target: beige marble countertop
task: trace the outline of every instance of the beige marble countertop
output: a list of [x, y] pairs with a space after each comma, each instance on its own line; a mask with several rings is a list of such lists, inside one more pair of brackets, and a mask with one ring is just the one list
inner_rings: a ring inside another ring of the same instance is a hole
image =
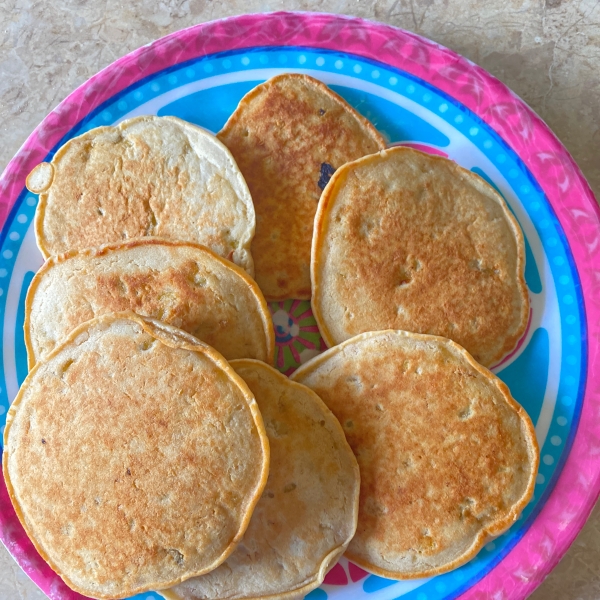
[[[385, 22], [424, 35], [473, 60], [507, 84], [547, 122], [575, 158], [599, 199], [600, 195], [600, 4], [599, 0], [387, 0], [295, 0], [291, 1], [231, 0], [135, 0], [126, 3], [115, 0], [61, 0], [54, 2], [35, 0], [0, 0], [0, 172], [42, 118], [76, 87], [117, 58], [168, 33], [204, 21], [240, 13], [279, 10], [311, 10], [353, 15]], [[600, 509], [597, 505], [589, 521], [560, 564], [531, 597], [536, 600], [600, 600]], [[12, 560], [0, 544], [0, 600], [41, 599], [45, 597]]]

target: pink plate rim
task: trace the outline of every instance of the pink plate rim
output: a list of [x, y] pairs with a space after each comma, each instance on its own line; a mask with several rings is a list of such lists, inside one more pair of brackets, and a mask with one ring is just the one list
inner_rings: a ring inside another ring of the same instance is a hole
[[[332, 14], [300, 12], [277, 12], [236, 16], [194, 26], [168, 35], [121, 58], [98, 73], [73, 92], [48, 115], [29, 137], [0, 177], [0, 226], [4, 225], [12, 208], [23, 189], [26, 176], [73, 127], [104, 102], [125, 88], [154, 73], [192, 59], [219, 52], [262, 46], [303, 46], [351, 53], [398, 68], [427, 82], [459, 101], [491, 127], [517, 154], [541, 186], [566, 234], [580, 276], [588, 330], [588, 375], [580, 423], [569, 455], [554, 489], [535, 521], [510, 552], [476, 584], [462, 594], [461, 598], [523, 599], [531, 594], [563, 556], [586, 521], [600, 492], [600, 356], [600, 209], [589, 186], [571, 156], [546, 125], [527, 105], [503, 84], [478, 66], [450, 50], [417, 35], [385, 24]], [[83, 598], [68, 589], [39, 556], [17, 521], [3, 481], [0, 487], [0, 537], [16, 560], [40, 588], [52, 599]]]

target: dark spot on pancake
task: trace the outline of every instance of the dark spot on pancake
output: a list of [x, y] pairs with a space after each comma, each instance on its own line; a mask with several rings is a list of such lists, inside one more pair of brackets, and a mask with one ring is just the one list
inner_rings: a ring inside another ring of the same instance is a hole
[[458, 416], [460, 420], [468, 420], [472, 415], [472, 411], [470, 406], [459, 411]]
[[73, 359], [69, 359], [61, 366], [61, 370], [60, 375], [61, 379], [64, 379], [65, 374], [74, 362], [74, 360]]
[[184, 556], [179, 550], [170, 548], [171, 549], [167, 549], [167, 553], [171, 556], [178, 565], [182, 566], [184, 563]]
[[129, 468], [128, 467], [126, 471], [127, 475], [131, 475], [131, 472]]
[[43, 437], [41, 441], [43, 443], [41, 444], [46, 444], [46, 441]]
[[319, 113], [322, 117], [326, 112], [326, 110], [322, 108], [319, 111]]
[[296, 489], [296, 487], [297, 487], [295, 483], [289, 483], [291, 484], [287, 484], [284, 488], [284, 493], [287, 493], [292, 491]]
[[401, 287], [405, 286], [411, 283], [412, 279], [412, 275], [411, 275], [410, 271], [405, 270], [401, 269], [399, 273], [399, 277], [398, 286]]
[[353, 428], [354, 424], [355, 423], [351, 420], [347, 420], [349, 421], [346, 421], [345, 426], [347, 428]]
[[318, 181], [318, 187], [322, 190], [324, 190], [330, 179], [336, 170], [333, 166], [327, 163], [322, 163], [321, 166], [320, 177]]

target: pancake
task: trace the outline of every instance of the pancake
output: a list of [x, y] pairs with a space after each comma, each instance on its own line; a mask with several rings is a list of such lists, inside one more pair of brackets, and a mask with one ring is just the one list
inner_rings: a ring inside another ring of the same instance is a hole
[[501, 196], [479, 176], [460, 167], [452, 161], [407, 148], [397, 147], [358, 160], [339, 169], [331, 179], [321, 198], [315, 221], [311, 268], [313, 312], [326, 343], [332, 346], [363, 332], [389, 329], [398, 329], [447, 337], [462, 345], [477, 361], [486, 366], [495, 364], [515, 347], [526, 328], [529, 315], [529, 299], [524, 277], [525, 258], [524, 239], [518, 224]]
[[48, 259], [32, 281], [27, 295], [24, 330], [30, 368], [41, 358], [45, 357], [77, 325], [103, 314], [131, 310], [143, 316], [155, 318], [184, 330], [212, 346], [227, 359], [252, 358], [272, 363], [274, 350], [274, 331], [268, 307], [256, 283], [240, 268], [200, 245], [149, 238], [141, 238], [127, 242], [79, 251], [73, 251]]
[[298, 383], [294, 383], [271, 367], [254, 360], [235, 360], [230, 364], [246, 382], [255, 396], [265, 423], [271, 452], [270, 472], [266, 487], [253, 515], [243, 541], [232, 555], [217, 569], [200, 577], [189, 579], [170, 590], [161, 592], [164, 597], [173, 600], [290, 599], [301, 598], [320, 585], [326, 573], [343, 553], [355, 532], [360, 480], [358, 466], [338, 421], [315, 393]]
[[44, 258], [61, 253], [144, 236], [154, 236], [203, 244], [221, 256], [233, 261], [252, 275], [253, 267], [250, 246], [255, 227], [254, 209], [247, 186], [230, 153], [225, 146], [205, 130], [173, 117], [140, 116], [123, 122], [116, 126], [99, 127], [70, 140], [57, 151], [51, 163], [41, 163], [26, 179], [31, 192], [41, 193], [35, 219], [36, 240]]
[[224, 561], [241, 540], [268, 478], [268, 441], [257, 405], [248, 387], [215, 350], [178, 329], [131, 314], [103, 316], [79, 326], [46, 360], [37, 364], [26, 379], [8, 413], [4, 439], [3, 470], [7, 488], [18, 517], [39, 553], [74, 591], [96, 598], [120, 598], [151, 589], [166, 587], [211, 570]]
[[458, 567], [473, 557], [490, 538], [499, 535], [514, 523], [532, 496], [539, 459], [539, 452], [532, 423], [524, 409], [513, 400], [505, 384], [471, 357], [463, 348], [444, 338], [390, 330], [361, 334], [312, 359], [293, 374], [292, 379], [310, 387], [321, 397], [341, 423], [359, 464], [361, 475], [360, 505], [357, 532], [346, 553], [349, 560], [378, 575], [394, 579], [408, 579], [434, 576]]
[[347, 162], [385, 148], [385, 141], [372, 124], [359, 114], [339, 96], [318, 80], [302, 74], [285, 74], [277, 76], [258, 86], [245, 95], [223, 128], [217, 135], [231, 151], [248, 184], [256, 210], [256, 233], [252, 245], [257, 281], [267, 300], [281, 300], [289, 298], [310, 299], [310, 251], [314, 216], [321, 192], [334, 170]]

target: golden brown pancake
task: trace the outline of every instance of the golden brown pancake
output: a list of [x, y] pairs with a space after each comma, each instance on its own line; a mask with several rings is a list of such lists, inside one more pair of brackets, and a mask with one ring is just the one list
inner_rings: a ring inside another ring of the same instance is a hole
[[253, 515], [243, 541], [236, 550], [220, 567], [200, 577], [190, 579], [161, 594], [171, 600], [218, 600], [251, 599], [287, 600], [302, 598], [322, 582], [326, 573], [344, 552], [356, 529], [360, 480], [358, 466], [338, 421], [315, 393], [304, 386], [293, 382], [269, 366], [255, 360], [235, 360], [230, 364], [246, 382], [255, 396], [265, 423], [270, 445], [270, 472], [266, 487]]
[[247, 93], [218, 136], [231, 151], [248, 184], [256, 209], [256, 233], [252, 246], [257, 281], [267, 300], [280, 300], [288, 298], [310, 299], [310, 258], [313, 221], [321, 191], [334, 170], [347, 162], [385, 148], [385, 141], [371, 124], [324, 84], [306, 75], [298, 74], [278, 75]]
[[489, 366], [497, 362], [514, 348], [526, 329], [529, 313], [529, 299], [524, 277], [525, 256], [523, 234], [502, 197], [480, 177], [449, 160], [406, 148], [396, 147], [358, 160], [339, 169], [323, 192], [315, 220], [311, 267], [313, 312], [326, 343], [332, 346], [363, 332], [392, 328], [447, 337], [462, 345], [481, 364]]
[[250, 246], [255, 227], [254, 209], [246, 183], [227, 148], [213, 136], [204, 130], [174, 117], [139, 116], [114, 126], [96, 128], [70, 140], [57, 151], [51, 163], [41, 163], [27, 178], [29, 190], [40, 194], [35, 223], [37, 244], [45, 258], [71, 250], [82, 249], [144, 236], [153, 236], [202, 244], [253, 274]]
[[151, 317], [184, 330], [212, 346], [227, 359], [252, 358], [272, 363], [274, 348], [274, 330], [267, 305], [256, 283], [240, 268], [200, 245], [149, 238], [139, 239], [93, 249], [70, 252], [48, 259], [32, 281], [27, 295], [24, 330], [30, 368], [53, 349], [77, 325], [102, 314], [131, 310], [143, 316]]
[[524, 409], [513, 400], [506, 385], [474, 360], [463, 348], [445, 338], [389, 330], [361, 334], [321, 354], [299, 368], [291, 378], [315, 390], [340, 421], [359, 464], [361, 475], [360, 507], [357, 532], [346, 553], [349, 560], [378, 575], [395, 579], [430, 577], [454, 569], [472, 558], [491, 537], [499, 535], [513, 524], [533, 494], [539, 458], [534, 429]]
[[3, 470], [9, 494], [20, 520], [39, 553], [74, 591], [96, 598], [119, 598], [172, 585], [214, 569], [226, 559], [243, 536], [268, 478], [268, 440], [256, 402], [246, 384], [217, 352], [194, 337], [170, 326], [131, 314], [103, 316], [79, 326], [46, 360], [38, 363], [28, 375], [8, 413], [4, 441]]

